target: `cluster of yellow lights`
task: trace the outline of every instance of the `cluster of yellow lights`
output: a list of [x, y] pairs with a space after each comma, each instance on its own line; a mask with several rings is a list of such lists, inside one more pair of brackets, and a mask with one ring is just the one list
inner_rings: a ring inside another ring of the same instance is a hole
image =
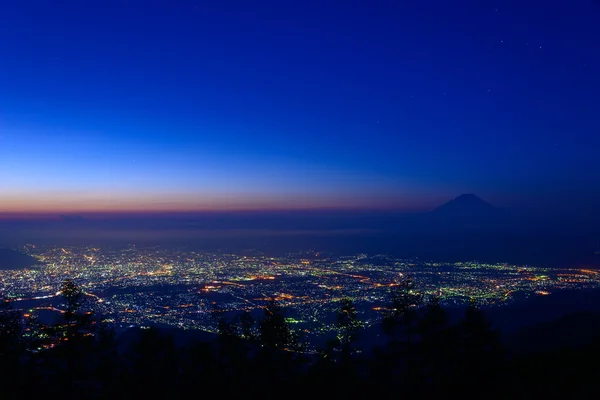
[[275, 276], [261, 275], [252, 275], [248, 277], [247, 280], [275, 280], [276, 278]]
[[216, 290], [221, 288], [221, 286], [213, 285], [206, 285], [205, 287], [200, 290], [203, 292], [208, 292]]
[[600, 273], [599, 271], [586, 269], [581, 269], [581, 273], [588, 274], [590, 274], [595, 275]]

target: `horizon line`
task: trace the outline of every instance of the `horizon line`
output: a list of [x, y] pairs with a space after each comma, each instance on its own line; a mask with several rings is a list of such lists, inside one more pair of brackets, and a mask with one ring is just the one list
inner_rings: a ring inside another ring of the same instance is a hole
[[270, 213], [274, 214], [285, 213], [326, 212], [382, 212], [407, 213], [420, 213], [432, 211], [426, 207], [415, 209], [416, 208], [366, 207], [332, 207], [263, 208], [210, 209], [186, 210], [100, 210], [78, 211], [66, 211], [61, 210], [53, 211], [0, 211], [0, 220], [7, 219], [55, 219], [59, 220], [64, 217], [73, 218], [82, 218], [134, 216], [171, 216], [206, 215], [229, 214], [255, 214]]

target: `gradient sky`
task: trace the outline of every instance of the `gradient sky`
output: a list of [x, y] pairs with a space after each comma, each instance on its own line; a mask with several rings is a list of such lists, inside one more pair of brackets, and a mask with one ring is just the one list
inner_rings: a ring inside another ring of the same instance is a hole
[[79, 1], [24, 0], [3, 2], [0, 8], [0, 213], [55, 212], [304, 208], [309, 207], [427, 209], [463, 192], [475, 193], [498, 205], [530, 207], [534, 205], [588, 207], [600, 201], [600, 3], [592, 0], [554, 1], [226, 1]]

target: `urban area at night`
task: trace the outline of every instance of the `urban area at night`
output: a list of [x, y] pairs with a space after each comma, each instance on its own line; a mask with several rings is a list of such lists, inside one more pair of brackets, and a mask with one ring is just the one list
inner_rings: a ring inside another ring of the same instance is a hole
[[480, 263], [475, 261], [446, 263], [393, 258], [389, 256], [362, 254], [344, 257], [335, 257], [312, 251], [299, 252], [280, 257], [270, 257], [262, 254], [244, 255], [197, 252], [156, 247], [125, 246], [100, 248], [91, 246], [61, 247], [27, 245], [24, 250], [37, 259], [39, 264], [25, 269], [0, 271], [1, 280], [0, 291], [15, 301], [15, 305], [25, 313], [40, 313], [48, 318], [61, 311], [60, 286], [65, 278], [74, 279], [88, 297], [87, 307], [95, 310], [107, 322], [119, 329], [158, 325], [217, 332], [214, 313], [235, 313], [260, 310], [273, 297], [284, 306], [293, 328], [302, 331], [310, 342], [319, 342], [318, 336], [335, 334], [335, 314], [341, 299], [353, 300], [366, 326], [380, 321], [389, 302], [390, 289], [407, 277], [411, 278], [420, 294], [438, 296], [443, 305], [460, 306], [474, 300], [483, 306], [502, 306], [534, 296], [548, 296], [563, 290], [586, 290], [600, 288], [600, 272], [589, 269], [561, 269], [536, 266]]

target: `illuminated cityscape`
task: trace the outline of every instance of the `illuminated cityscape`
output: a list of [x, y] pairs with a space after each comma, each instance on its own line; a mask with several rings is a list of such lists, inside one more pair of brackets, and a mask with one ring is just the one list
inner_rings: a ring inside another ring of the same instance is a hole
[[362, 321], [368, 326], [381, 321], [382, 312], [389, 303], [390, 288], [408, 276], [415, 282], [415, 288], [426, 295], [436, 294], [448, 306], [461, 305], [472, 299], [486, 305], [499, 306], [532, 296], [546, 296], [565, 289], [591, 289], [600, 287], [600, 275], [597, 271], [584, 269], [554, 269], [530, 266], [471, 262], [439, 263], [394, 258], [386, 255], [360, 255], [337, 257], [310, 251], [283, 256], [219, 254], [151, 247], [41, 247], [30, 245], [25, 250], [40, 261], [39, 265], [25, 269], [0, 271], [0, 291], [13, 300], [16, 308], [48, 316], [61, 311], [59, 287], [65, 279], [72, 278], [87, 293], [88, 305], [108, 322], [119, 328], [152, 324], [216, 332], [215, 312], [233, 315], [245, 310], [257, 314], [272, 296], [285, 307], [289, 322], [309, 338], [321, 337], [335, 329], [335, 313], [342, 298], [349, 298], [355, 303]]

